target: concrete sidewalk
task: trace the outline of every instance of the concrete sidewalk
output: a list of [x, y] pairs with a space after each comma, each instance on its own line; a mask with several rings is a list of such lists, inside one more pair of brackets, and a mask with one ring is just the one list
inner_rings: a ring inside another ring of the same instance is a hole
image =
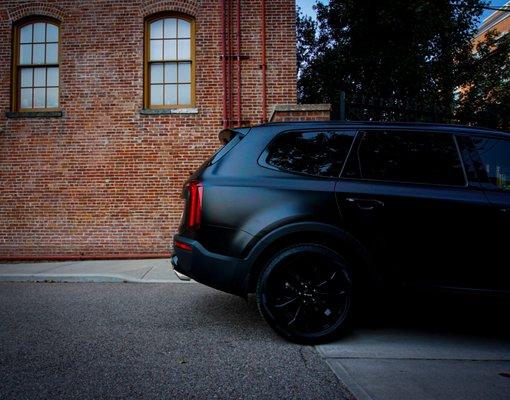
[[65, 282], [106, 282], [111, 283], [122, 282], [145, 283], [187, 283], [178, 278], [172, 267], [169, 259], [143, 259], [141, 260], [104, 260], [82, 261], [54, 262], [8, 263], [0, 263], [0, 281], [42, 281]]
[[510, 373], [510, 340], [506, 339], [463, 334], [443, 333], [409, 329], [359, 329], [340, 342], [317, 346], [318, 351], [341, 381], [345, 384], [358, 400], [467, 400], [505, 400], [510, 398], [510, 379], [504, 375]]

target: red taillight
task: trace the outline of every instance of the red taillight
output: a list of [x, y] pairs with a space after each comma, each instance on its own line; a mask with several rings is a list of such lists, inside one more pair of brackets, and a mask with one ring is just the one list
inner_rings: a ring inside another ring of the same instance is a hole
[[176, 241], [174, 243], [174, 247], [176, 247], [187, 251], [191, 251], [192, 249], [193, 248], [189, 245], [182, 242]]
[[188, 208], [187, 223], [187, 227], [190, 228], [195, 229], [199, 228], [201, 221], [202, 207], [203, 187], [202, 183], [193, 181], [189, 183], [188, 187], [189, 193]]

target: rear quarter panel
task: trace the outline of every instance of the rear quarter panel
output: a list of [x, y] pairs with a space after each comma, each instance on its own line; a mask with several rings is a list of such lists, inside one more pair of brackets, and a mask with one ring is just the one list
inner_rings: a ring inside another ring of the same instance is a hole
[[[236, 256], [242, 254], [254, 236], [261, 237], [273, 230], [290, 223], [304, 221], [322, 222], [338, 226], [341, 222], [334, 192], [336, 179], [326, 179], [287, 173], [260, 166], [257, 159], [276, 132], [254, 131], [247, 136], [219, 162], [206, 169], [203, 174], [204, 184], [203, 219], [204, 232], [222, 229], [226, 232], [230, 231], [230, 248], [225, 248], [229, 255]], [[217, 239], [209, 235], [208, 242], [213, 243]]]
[[279, 178], [261, 179], [254, 178], [225, 182], [215, 182], [211, 187], [206, 187], [207, 199], [204, 199], [204, 214], [208, 218], [204, 222], [208, 224], [242, 230], [253, 236], [263, 234], [280, 225], [301, 220], [308, 220], [332, 223], [338, 220], [338, 212], [334, 192], [334, 181]]

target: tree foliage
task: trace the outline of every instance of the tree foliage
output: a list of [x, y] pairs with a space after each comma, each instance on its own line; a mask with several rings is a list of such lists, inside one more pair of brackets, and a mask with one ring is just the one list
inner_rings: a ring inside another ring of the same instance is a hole
[[317, 33], [317, 23], [310, 16], [306, 16], [302, 14], [300, 7], [297, 7], [297, 16], [296, 31], [298, 40], [297, 41], [297, 67], [298, 71], [302, 71], [306, 69], [315, 58], [318, 49], [316, 33]]
[[480, 42], [476, 47], [476, 52], [471, 59], [465, 74], [465, 85], [459, 92], [456, 118], [461, 122], [508, 130], [510, 130], [510, 33], [499, 38], [499, 32], [491, 31], [486, 36], [485, 40]]
[[379, 101], [382, 106], [362, 109], [362, 119], [404, 119], [409, 115], [401, 111], [411, 107], [432, 112], [419, 119], [433, 119], [439, 122], [453, 121], [455, 110], [454, 94], [457, 87], [465, 86], [466, 72], [474, 68], [472, 38], [476, 32], [478, 20], [485, 4], [482, 0], [331, 0], [327, 3], [316, 2], [317, 22], [300, 15], [297, 22], [298, 49], [301, 53], [298, 60], [299, 73], [298, 81], [300, 101], [309, 103], [322, 102], [338, 104], [340, 91], [345, 91], [348, 100], [363, 98]]

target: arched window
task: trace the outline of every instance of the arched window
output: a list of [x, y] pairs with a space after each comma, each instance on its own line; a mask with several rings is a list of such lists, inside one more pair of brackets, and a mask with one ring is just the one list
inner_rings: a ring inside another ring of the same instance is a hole
[[44, 18], [31, 18], [20, 23], [15, 26], [14, 34], [15, 42], [13, 59], [14, 63], [13, 74], [13, 110], [18, 111], [53, 111], [59, 109], [59, 49], [60, 37], [59, 26], [55, 21]]
[[167, 15], [147, 19], [145, 26], [145, 108], [181, 108], [194, 106], [194, 94], [195, 90], [194, 75], [195, 66], [194, 57], [194, 19], [179, 15]]

